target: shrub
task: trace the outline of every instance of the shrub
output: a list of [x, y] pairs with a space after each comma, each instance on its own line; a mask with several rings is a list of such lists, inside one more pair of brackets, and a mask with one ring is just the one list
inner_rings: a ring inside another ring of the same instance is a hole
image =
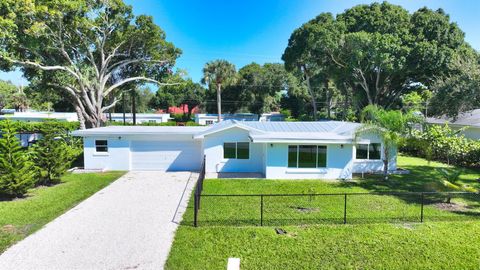
[[81, 149], [74, 143], [69, 145], [69, 138], [57, 130], [58, 131], [52, 130], [43, 134], [43, 138], [38, 141], [32, 148], [33, 158], [40, 170], [40, 179], [39, 184], [51, 184], [58, 183], [72, 163], [81, 152]]
[[424, 131], [412, 131], [412, 135], [408, 138], [405, 146], [402, 150], [410, 154], [426, 158], [429, 160], [435, 160], [448, 163], [449, 164], [467, 167], [480, 167], [480, 141], [469, 140], [462, 135], [458, 135], [458, 131], [453, 130], [447, 125], [433, 125], [425, 127]]
[[11, 121], [7, 120], [2, 122], [3, 129], [2, 130], [2, 138], [0, 138], [0, 193], [7, 196], [14, 197], [22, 197], [28, 190], [30, 188], [34, 186], [37, 170], [30, 158], [30, 157], [22, 148], [19, 141], [15, 136], [15, 128]]
[[[13, 127], [14, 132], [18, 133], [21, 132], [42, 133], [43, 128], [47, 122], [51, 126], [70, 132], [79, 129], [79, 122], [63, 122], [56, 120], [48, 120], [43, 122], [35, 122], [13, 121], [9, 121], [8, 125]], [[5, 128], [7, 121], [0, 121], [0, 130]]]

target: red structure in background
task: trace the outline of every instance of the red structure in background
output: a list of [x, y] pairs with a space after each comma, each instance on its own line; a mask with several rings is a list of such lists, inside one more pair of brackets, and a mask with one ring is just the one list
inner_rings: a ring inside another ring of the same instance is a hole
[[[183, 104], [178, 107], [174, 106], [169, 107], [167, 111], [165, 113], [165, 110], [159, 110], [156, 112], [160, 113], [164, 113], [179, 114], [187, 114], [188, 112], [188, 106], [187, 104]], [[199, 112], [199, 110], [198, 106], [192, 109], [192, 114], [194, 114]]]

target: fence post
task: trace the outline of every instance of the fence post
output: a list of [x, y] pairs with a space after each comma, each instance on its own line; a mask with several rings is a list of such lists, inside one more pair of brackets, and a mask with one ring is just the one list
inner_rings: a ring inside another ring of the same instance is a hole
[[422, 191], [421, 196], [421, 216], [420, 220], [421, 218], [421, 223], [423, 223], [424, 219], [424, 194]]
[[194, 197], [194, 227], [197, 227], [198, 211], [198, 196], [195, 192]]
[[347, 193], [345, 193], [344, 196], [344, 219], [343, 223], [346, 224], [347, 222]]
[[263, 226], [263, 205], [264, 207], [263, 199], [263, 195], [261, 195], [261, 210], [260, 208], [261, 212], [260, 210], [261, 214], [260, 212], [261, 216], [260, 214], [261, 222], [261, 226]]

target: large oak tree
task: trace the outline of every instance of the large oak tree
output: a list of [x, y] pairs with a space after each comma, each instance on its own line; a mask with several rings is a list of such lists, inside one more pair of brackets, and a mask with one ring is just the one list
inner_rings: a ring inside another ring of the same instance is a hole
[[[303, 25], [292, 33], [283, 57], [287, 69], [302, 71], [312, 99], [312, 104], [315, 112], [316, 92], [327, 79], [350, 91], [355, 98], [358, 108], [371, 104], [389, 108], [399, 104], [400, 97], [413, 89], [412, 85], [419, 84], [430, 86], [438, 79], [458, 72], [452, 64], [460, 58], [470, 57], [473, 50], [464, 40], [464, 34], [455, 23], [451, 22], [449, 17], [442, 9], [434, 11], [424, 7], [411, 14], [402, 7], [384, 2], [355, 6], [336, 16], [328, 13], [323, 13]], [[315, 76], [321, 79], [312, 80]], [[318, 82], [314, 86], [311, 82]]]
[[170, 70], [181, 51], [171, 43], [166, 41], [165, 33], [153, 21], [152, 17], [141, 15], [136, 17], [132, 12], [132, 8], [126, 5], [120, 0], [56, 0], [44, 1], [24, 0], [20, 1], [6, 0], [0, 3], [0, 66], [2, 70], [11, 70], [19, 66], [23, 71], [25, 76], [34, 84], [57, 89], [70, 99], [79, 117], [82, 128], [98, 127], [104, 124], [106, 111], [118, 102], [119, 92], [132, 84], [150, 82], [159, 83]]

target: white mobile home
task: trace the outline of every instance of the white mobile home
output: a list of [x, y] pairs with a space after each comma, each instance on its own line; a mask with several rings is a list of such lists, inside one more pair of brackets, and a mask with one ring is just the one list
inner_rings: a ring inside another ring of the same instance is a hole
[[[138, 113], [135, 115], [136, 119], [136, 123], [163, 123], [168, 122], [171, 118], [169, 113], [165, 114], [159, 113], [161, 114], [151, 113]], [[111, 113], [111, 115], [107, 113], [106, 118], [110, 120], [110, 116], [111, 117], [111, 121], [116, 122], [123, 122], [124, 118], [123, 113]], [[125, 122], [128, 123], [133, 123], [133, 117], [132, 113], [126, 113], [125, 116]]]
[[[315, 122], [242, 122], [229, 120], [207, 127], [107, 127], [75, 131], [74, 135], [84, 137], [85, 157], [85, 169], [128, 170], [161, 170], [180, 171], [199, 170], [204, 156], [207, 175], [227, 173], [253, 173], [271, 179], [349, 179], [355, 173], [383, 171], [382, 144], [378, 138], [367, 137], [354, 141], [354, 132], [361, 124], [335, 121]], [[396, 154], [390, 161], [390, 170], [396, 170]]]
[[[257, 114], [247, 113], [237, 113], [235, 114], [222, 114], [221, 117], [222, 120], [227, 120], [246, 121], [258, 121], [259, 119], [258, 115]], [[218, 122], [218, 114], [196, 114], [195, 117], [195, 122], [200, 125], [210, 125], [214, 124]]]
[[64, 112], [15, 112], [11, 114], [0, 115], [0, 120], [4, 120], [9, 119], [14, 121], [35, 122], [39, 122], [47, 120], [55, 120], [60, 121], [73, 122], [78, 121], [78, 117], [76, 113]]

